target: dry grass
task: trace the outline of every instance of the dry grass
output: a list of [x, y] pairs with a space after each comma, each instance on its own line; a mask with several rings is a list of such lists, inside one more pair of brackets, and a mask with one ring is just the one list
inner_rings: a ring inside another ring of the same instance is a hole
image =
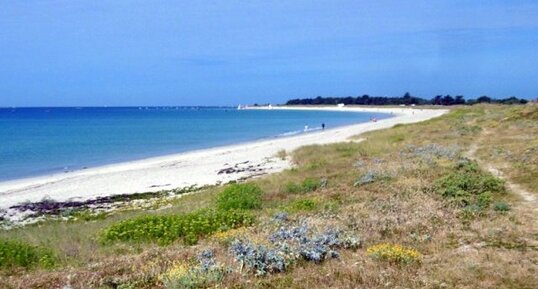
[[[506, 176], [530, 190], [536, 189], [536, 154], [529, 154], [537, 144], [536, 106], [505, 106], [481, 105], [459, 108], [440, 118], [413, 125], [403, 125], [390, 129], [361, 135], [365, 142], [304, 147], [292, 153], [296, 168], [255, 180], [265, 192], [262, 210], [257, 211], [258, 222], [255, 226], [202, 240], [195, 246], [188, 247], [177, 243], [162, 248], [153, 244], [103, 246], [93, 240], [99, 230], [120, 220], [143, 214], [164, 214], [189, 211], [214, 204], [214, 194], [221, 188], [214, 188], [179, 199], [171, 208], [152, 212], [125, 212], [94, 222], [53, 222], [2, 233], [3, 237], [20, 239], [52, 248], [62, 259], [60, 266], [52, 271], [4, 272], [0, 279], [0, 288], [57, 288], [69, 283], [75, 288], [163, 288], [156, 276], [168, 270], [175, 261], [188, 260], [205, 247], [214, 249], [219, 262], [232, 269], [219, 286], [223, 288], [538, 288], [538, 262], [537, 233], [530, 225], [533, 217], [519, 209], [500, 213], [490, 208], [474, 211], [454, 205], [436, 192], [433, 185], [436, 180], [450, 172], [459, 157], [474, 148], [478, 157], [501, 167]], [[315, 200], [317, 206], [311, 210], [295, 210], [289, 217], [292, 222], [308, 221], [315, 228], [339, 228], [360, 238], [363, 246], [356, 250], [340, 250], [340, 258], [318, 263], [295, 262], [285, 273], [257, 277], [239, 270], [240, 266], [232, 258], [227, 247], [231, 236], [238, 236], [269, 245], [267, 238], [278, 226], [272, 220], [272, 216], [298, 200]], [[422, 255], [420, 263], [398, 264], [369, 258], [366, 248], [380, 243], [397, 244], [417, 250]], [[307, 178], [326, 180], [326, 186], [311, 192], [291, 194], [284, 189], [288, 182], [300, 183]], [[509, 194], [499, 198], [516, 208], [521, 207], [521, 201]], [[355, 187], [356, 180], [369, 173], [378, 177]], [[511, 157], [493, 152], [499, 149], [511, 152]], [[443, 155], [443, 149], [452, 149], [456, 155]]]

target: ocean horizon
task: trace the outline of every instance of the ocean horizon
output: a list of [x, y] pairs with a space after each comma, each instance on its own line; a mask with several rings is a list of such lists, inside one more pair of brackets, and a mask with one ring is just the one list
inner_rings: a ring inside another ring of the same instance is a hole
[[321, 129], [321, 123], [325, 124], [327, 129], [368, 121], [373, 117], [380, 119], [391, 117], [387, 114], [364, 112], [293, 110], [238, 110], [234, 107], [218, 106], [131, 106], [127, 107], [16, 107], [0, 108], [0, 134], [2, 141], [0, 148], [0, 181], [5, 181], [80, 170], [105, 165], [203, 149], [252, 141], [282, 137], [312, 132]]

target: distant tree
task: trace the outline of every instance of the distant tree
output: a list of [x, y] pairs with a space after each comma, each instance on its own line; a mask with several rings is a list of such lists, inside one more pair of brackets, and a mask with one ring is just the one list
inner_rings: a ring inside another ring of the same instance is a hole
[[437, 105], [442, 105], [442, 100], [443, 96], [442, 95], [438, 95], [434, 97], [431, 101], [432, 104]]
[[476, 98], [476, 102], [480, 103], [484, 103], [485, 102], [487, 103], [491, 103], [491, 97], [484, 95], [483, 95], [477, 99]]
[[492, 101], [492, 99], [490, 97], [486, 96], [480, 96], [476, 101], [479, 103], [491, 103]]
[[401, 97], [373, 96], [365, 94], [361, 96], [353, 97], [354, 96], [340, 97], [327, 97], [317, 96], [316, 98], [294, 99], [289, 100], [286, 104], [291, 105], [334, 105], [339, 103], [361, 105], [409, 105], [413, 104], [420, 105], [430, 104], [439, 105], [460, 105], [464, 104], [471, 105], [477, 103], [485, 102], [509, 104], [526, 104], [528, 101], [524, 99], [519, 99], [513, 96], [505, 99], [493, 99], [487, 96], [482, 96], [475, 100], [473, 99], [465, 100], [464, 96], [460, 95], [453, 97], [450, 95], [438, 95], [429, 100], [413, 96], [408, 92]]
[[412, 97], [410, 93], [408, 92], [406, 92], [402, 98], [402, 102], [403, 104], [408, 105], [412, 104]]
[[448, 95], [447, 95], [443, 97], [442, 96], [441, 103], [443, 105], [453, 105], [454, 103], [454, 98], [452, 96]]
[[459, 95], [455, 97], [454, 102], [453, 104], [458, 105], [458, 104], [462, 105], [460, 104], [465, 104], [465, 100], [463, 96], [461, 95]]

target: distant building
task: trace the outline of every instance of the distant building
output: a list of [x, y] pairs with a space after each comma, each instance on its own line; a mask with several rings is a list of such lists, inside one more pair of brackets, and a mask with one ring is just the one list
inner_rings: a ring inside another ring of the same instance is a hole
[[343, 107], [346, 105], [344, 103], [341, 103], [337, 104], [337, 107]]

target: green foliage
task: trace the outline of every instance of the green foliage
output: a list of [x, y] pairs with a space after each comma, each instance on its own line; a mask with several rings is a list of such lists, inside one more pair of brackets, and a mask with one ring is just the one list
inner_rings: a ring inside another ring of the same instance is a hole
[[493, 207], [494, 207], [494, 210], [500, 212], [506, 212], [511, 210], [511, 207], [505, 202], [496, 202]]
[[303, 191], [301, 185], [296, 183], [290, 182], [286, 184], [283, 190], [285, 193], [294, 194], [302, 193]]
[[402, 142], [404, 139], [405, 141], [405, 136], [402, 134], [397, 134], [389, 136], [389, 140], [391, 143], [395, 143]]
[[321, 187], [321, 181], [317, 179], [311, 178], [306, 178], [304, 181], [299, 184], [291, 182], [286, 184], [284, 188], [284, 192], [292, 194], [302, 193], [306, 193], [314, 191]]
[[177, 215], [153, 216], [146, 216], [122, 221], [107, 228], [101, 232], [101, 239], [104, 243], [114, 241], [143, 242], [155, 241], [159, 244], [164, 245], [169, 244], [178, 239], [182, 238], [185, 243], [191, 245], [197, 243], [199, 238], [213, 233], [252, 224], [254, 220], [253, 216], [245, 212], [232, 210], [227, 211], [205, 210], [200, 210], [192, 213]]
[[320, 168], [326, 167], [328, 164], [326, 160], [313, 160], [311, 161], [305, 165], [305, 168], [308, 170], [314, 170]]
[[245, 209], [257, 209], [261, 208], [262, 204], [261, 197], [263, 193], [261, 189], [255, 184], [251, 183], [247, 183], [243, 184], [233, 184], [226, 187], [217, 197], [217, 205], [218, 209], [222, 210]]
[[311, 199], [303, 199], [301, 200], [296, 200], [290, 203], [286, 206], [286, 211], [291, 212], [307, 211], [311, 211], [317, 209], [319, 204], [315, 201]]
[[452, 172], [438, 180], [435, 185], [435, 188], [442, 196], [451, 200], [463, 207], [473, 205], [483, 208], [488, 207], [492, 200], [494, 194], [504, 193], [504, 182], [500, 179], [492, 175], [481, 170], [476, 162], [468, 160], [462, 160], [454, 168]]
[[301, 184], [301, 186], [304, 192], [311, 192], [317, 190], [320, 186], [320, 181], [316, 179], [310, 178], [306, 178]]
[[5, 268], [22, 267], [26, 268], [37, 267], [41, 267], [48, 268], [53, 267], [56, 263], [56, 257], [50, 250], [30, 245], [19, 241], [9, 240], [0, 240], [0, 269]]

